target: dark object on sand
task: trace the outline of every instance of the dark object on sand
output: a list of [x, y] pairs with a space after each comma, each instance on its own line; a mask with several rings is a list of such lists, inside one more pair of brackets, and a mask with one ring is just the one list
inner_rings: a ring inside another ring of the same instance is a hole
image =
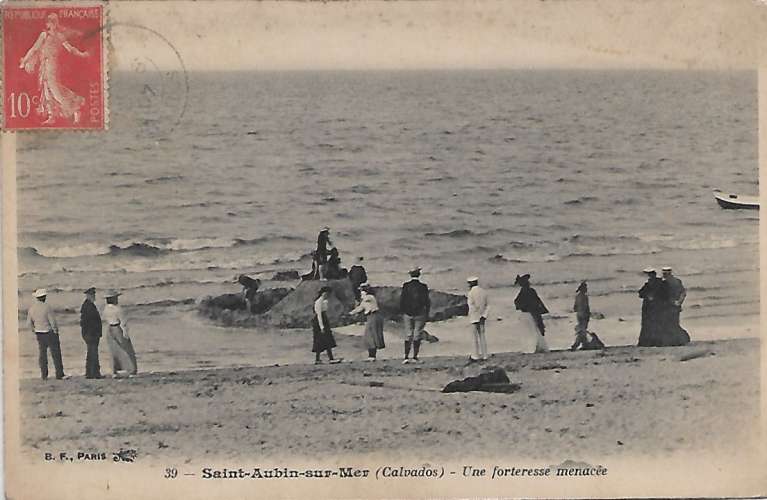
[[760, 206], [759, 199], [757, 196], [746, 196], [735, 194], [727, 194], [723, 193], [719, 190], [714, 190], [714, 197], [721, 208], [726, 209], [752, 209], [759, 210]]
[[586, 337], [586, 342], [582, 343], [581, 350], [599, 350], [605, 348], [605, 345], [594, 332], [587, 332]]
[[469, 377], [451, 382], [444, 387], [442, 393], [469, 392], [474, 391], [508, 393], [516, 392], [521, 386], [518, 384], [511, 383], [504, 369], [500, 368], [494, 370], [482, 373], [477, 376]]
[[433, 335], [432, 335], [425, 330], [422, 330], [421, 335], [422, 340], [432, 343], [439, 342], [439, 338]]

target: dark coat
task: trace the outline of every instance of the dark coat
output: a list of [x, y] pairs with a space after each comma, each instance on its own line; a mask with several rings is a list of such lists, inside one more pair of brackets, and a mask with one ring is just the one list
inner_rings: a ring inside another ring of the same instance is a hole
[[94, 303], [90, 302], [89, 300], [85, 300], [81, 307], [81, 316], [80, 321], [82, 337], [86, 341], [99, 339], [102, 335], [102, 321], [97, 308]]
[[354, 287], [357, 288], [361, 284], [367, 282], [367, 275], [364, 267], [360, 265], [353, 265], [350, 269], [348, 273], [348, 277]]
[[331, 243], [328, 233], [323, 231], [319, 233], [317, 241], [316, 258], [320, 264], [326, 264], [329, 252], [329, 247]]
[[515, 306], [517, 310], [531, 314], [537, 325], [542, 335], [545, 333], [545, 327], [543, 321], [542, 315], [549, 312], [538, 295], [534, 288], [528, 286], [522, 287], [515, 300]]
[[428, 316], [430, 309], [429, 287], [415, 278], [403, 284], [400, 299], [400, 309], [401, 313], [410, 316]]

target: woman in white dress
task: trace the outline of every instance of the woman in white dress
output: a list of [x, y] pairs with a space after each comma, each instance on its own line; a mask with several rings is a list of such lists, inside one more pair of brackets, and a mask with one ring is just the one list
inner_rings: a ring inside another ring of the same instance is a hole
[[525, 274], [521, 276], [517, 275], [514, 285], [520, 285], [521, 289], [515, 300], [515, 305], [516, 309], [522, 312], [521, 319], [526, 328], [535, 337], [535, 347], [534, 352], [548, 352], [549, 349], [545, 340], [545, 324], [544, 326], [542, 315], [549, 312], [537, 294], [534, 288], [529, 285], [530, 274]]
[[366, 282], [359, 286], [361, 297], [360, 304], [349, 313], [352, 314], [365, 313], [366, 321], [364, 337], [368, 355], [367, 361], [376, 361], [377, 350], [385, 348], [383, 329], [384, 322], [375, 296]]
[[106, 304], [102, 315], [108, 326], [108, 330], [107, 339], [112, 359], [113, 377], [119, 377], [121, 372], [125, 372], [129, 376], [134, 376], [137, 372], [137, 362], [135, 352], [128, 331], [127, 321], [120, 306], [118, 304], [118, 298], [121, 293], [111, 290], [105, 294]]

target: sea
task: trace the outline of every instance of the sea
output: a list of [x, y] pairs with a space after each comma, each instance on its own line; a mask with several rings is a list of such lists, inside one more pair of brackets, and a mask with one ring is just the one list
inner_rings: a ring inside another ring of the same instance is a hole
[[[372, 284], [399, 285], [416, 264], [432, 289], [465, 294], [467, 276], [477, 275], [490, 294], [492, 312], [487, 337], [491, 350], [527, 350], [530, 344], [513, 322], [516, 274], [530, 273], [532, 283], [550, 310], [547, 336], [552, 347], [565, 348], [573, 341], [573, 296], [581, 279], [589, 283], [592, 310], [598, 313], [591, 326], [609, 346], [637, 342], [644, 267], [672, 266], [689, 290], [682, 319], [694, 339], [757, 336], [759, 316], [758, 211], [721, 210], [712, 196], [712, 189], [751, 195], [758, 193], [756, 72], [614, 70], [199, 72], [110, 73], [110, 131], [94, 133], [51, 132], [19, 135], [17, 175], [20, 319], [36, 288], [47, 287], [62, 326], [62, 344], [69, 373], [83, 373], [84, 349], [77, 322], [84, 288], [120, 289], [142, 371], [312, 361], [310, 330], [264, 331], [220, 327], [196, 315], [195, 303], [203, 296], [240, 291], [233, 279], [242, 272], [262, 279], [266, 287], [296, 285], [270, 280], [276, 271], [309, 271], [318, 230], [326, 225], [346, 267], [362, 256]], [[442, 341], [424, 347], [425, 354], [469, 354], [471, 342], [466, 317], [428, 326]], [[357, 326], [339, 330], [339, 349], [347, 359], [365, 358]], [[22, 324], [22, 366], [30, 377], [36, 370], [36, 344]], [[402, 356], [395, 326], [391, 326], [383, 357]], [[109, 373], [106, 346], [102, 344], [102, 364]]]

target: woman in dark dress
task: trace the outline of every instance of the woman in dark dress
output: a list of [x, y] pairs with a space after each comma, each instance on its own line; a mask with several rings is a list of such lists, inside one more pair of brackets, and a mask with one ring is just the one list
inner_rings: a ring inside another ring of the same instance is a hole
[[313, 305], [314, 315], [312, 322], [313, 334], [313, 346], [312, 350], [315, 354], [315, 364], [322, 364], [320, 357], [321, 352], [327, 352], [330, 364], [340, 363], [341, 359], [334, 359], [332, 349], [337, 346], [331, 330], [327, 314], [328, 306], [328, 299], [331, 289], [328, 287], [322, 287]]
[[519, 285], [521, 289], [515, 300], [515, 308], [523, 313], [523, 322], [527, 328], [535, 337], [536, 343], [534, 352], [548, 352], [549, 349], [544, 337], [545, 331], [542, 315], [549, 312], [538, 295], [534, 288], [529, 285], [530, 274], [525, 274], [521, 276], [517, 275], [514, 285]]
[[638, 342], [638, 346], [662, 346], [664, 333], [663, 309], [668, 296], [667, 288], [664, 282], [658, 278], [655, 270], [647, 267], [644, 271], [648, 278], [646, 282], [638, 292], [639, 297], [643, 299], [640, 334]]

